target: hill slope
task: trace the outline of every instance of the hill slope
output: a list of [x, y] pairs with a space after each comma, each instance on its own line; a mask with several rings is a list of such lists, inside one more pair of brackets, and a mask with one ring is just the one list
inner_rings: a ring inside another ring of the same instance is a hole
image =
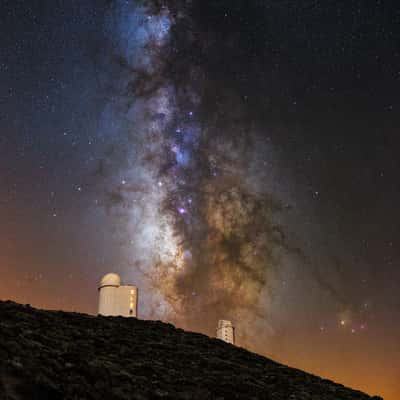
[[372, 399], [371, 397], [309, 374], [281, 365], [263, 357], [200, 334], [186, 332], [165, 323], [132, 319], [95, 317], [74, 313], [40, 310], [10, 302], [0, 302], [0, 399], [53, 399], [234, 399], [309, 400]]

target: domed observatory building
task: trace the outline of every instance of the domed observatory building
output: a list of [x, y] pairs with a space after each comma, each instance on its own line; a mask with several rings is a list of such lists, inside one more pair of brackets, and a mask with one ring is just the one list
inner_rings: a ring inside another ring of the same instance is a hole
[[235, 344], [235, 340], [234, 327], [231, 321], [225, 320], [219, 320], [217, 330], [217, 338], [231, 344]]
[[114, 273], [107, 273], [102, 279], [99, 286], [99, 301], [98, 314], [105, 316], [137, 317], [138, 292], [138, 288], [134, 286], [122, 284], [120, 276]]

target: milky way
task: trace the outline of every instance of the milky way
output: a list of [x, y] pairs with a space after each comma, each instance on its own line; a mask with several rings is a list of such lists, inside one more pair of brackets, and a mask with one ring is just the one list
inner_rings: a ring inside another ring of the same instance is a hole
[[[274, 284], [282, 253], [296, 255], [297, 251], [290, 246], [281, 227], [275, 221], [274, 216], [284, 210], [284, 205], [270, 194], [265, 183], [265, 160], [270, 150], [254, 125], [245, 115], [243, 101], [236, 92], [227, 93], [222, 84], [217, 93], [212, 80], [200, 60], [209, 58], [208, 46], [214, 39], [205, 33], [199, 33], [196, 24], [182, 5], [124, 2], [116, 2], [111, 8], [106, 24], [109, 43], [109, 61], [113, 67], [112, 98], [105, 112], [118, 128], [126, 133], [127, 140], [114, 158], [122, 158], [120, 165], [121, 184], [108, 190], [106, 205], [110, 211], [124, 216], [131, 247], [130, 262], [134, 277], [140, 281], [149, 305], [147, 313], [192, 329], [212, 332], [219, 317], [240, 321], [239, 337], [245, 342], [250, 326], [263, 328], [264, 333], [271, 329], [268, 320], [268, 299], [273, 295]], [[216, 109], [210, 108], [210, 99], [216, 92], [219, 98]], [[193, 54], [190, 58], [184, 55], [191, 50]]]
[[397, 400], [399, 391], [399, 243], [399, 101], [400, 85], [398, 39], [400, 35], [396, 2], [217, 0], [130, 0], [44, 1], [3, 0], [1, 4], [0, 117], [0, 271], [0, 297], [40, 307], [97, 314], [97, 284], [102, 275], [112, 271], [139, 287], [139, 317], [168, 321], [185, 328], [215, 336], [218, 319], [227, 318], [235, 323], [238, 344], [273, 359], [351, 386]]
[[399, 394], [399, 244], [399, 101], [400, 85], [398, 41], [399, 35], [398, 12], [395, 2], [216, 0], [107, 0], [26, 2], [22, 0], [5, 0], [1, 2], [0, 119], [0, 206], [1, 269], [0, 297], [47, 308], [97, 313], [97, 283], [103, 274], [113, 271], [139, 287], [139, 317], [168, 321], [185, 328], [214, 336], [218, 318], [231, 319], [236, 327], [238, 344], [282, 362], [394, 400]]

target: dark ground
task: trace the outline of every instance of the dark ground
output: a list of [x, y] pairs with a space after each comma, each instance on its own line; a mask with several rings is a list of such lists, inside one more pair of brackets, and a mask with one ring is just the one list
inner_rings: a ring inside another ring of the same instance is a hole
[[306, 373], [282, 365], [261, 356], [200, 334], [187, 332], [165, 323], [117, 317], [96, 317], [74, 313], [40, 310], [10, 302], [0, 302], [0, 399], [188, 399], [260, 399], [303, 400], [378, 399]]

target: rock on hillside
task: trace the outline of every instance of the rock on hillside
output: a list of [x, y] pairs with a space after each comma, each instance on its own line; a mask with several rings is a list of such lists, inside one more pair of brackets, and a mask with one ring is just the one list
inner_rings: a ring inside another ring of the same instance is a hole
[[65, 399], [236, 399], [304, 400], [378, 399], [295, 369], [290, 368], [248, 351], [200, 334], [187, 332], [166, 323], [116, 317], [96, 317], [74, 313], [40, 310], [10, 302], [0, 302], [0, 399], [16, 400], [25, 399], [50, 400]]

